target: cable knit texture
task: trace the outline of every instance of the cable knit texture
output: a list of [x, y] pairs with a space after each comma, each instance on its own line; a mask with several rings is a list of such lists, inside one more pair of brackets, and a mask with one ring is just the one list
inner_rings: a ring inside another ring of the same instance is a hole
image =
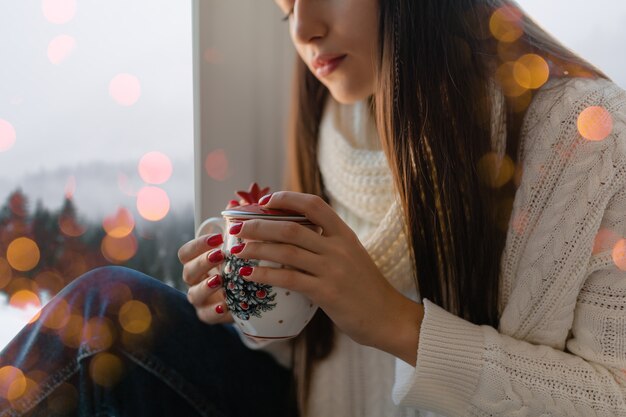
[[[607, 80], [572, 79], [563, 81], [553, 80], [535, 97], [524, 121], [518, 158], [523, 174], [516, 194], [501, 262], [500, 328], [474, 325], [453, 315], [426, 299], [416, 367], [380, 351], [359, 345], [337, 330], [337, 348], [314, 372], [309, 415], [314, 417], [359, 416], [626, 416], [626, 194], [626, 92]], [[406, 296], [419, 300], [407, 258], [407, 242], [388, 167], [365, 102], [346, 107], [330, 99], [322, 120], [318, 161], [333, 209], [353, 228], [387, 279]], [[577, 125], [579, 114], [591, 106], [602, 106], [612, 116], [612, 133], [602, 141], [592, 141], [582, 138]], [[278, 358], [287, 356], [288, 343], [277, 342], [270, 353]], [[496, 139], [493, 150], [501, 154], [503, 144]]]

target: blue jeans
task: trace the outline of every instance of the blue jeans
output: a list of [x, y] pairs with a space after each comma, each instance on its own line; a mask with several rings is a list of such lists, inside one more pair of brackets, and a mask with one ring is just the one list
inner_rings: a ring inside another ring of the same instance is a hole
[[[291, 371], [281, 366], [266, 352], [247, 349], [231, 325], [209, 325], [200, 321], [185, 294], [139, 272], [121, 267], [103, 267], [86, 273], [66, 287], [43, 308], [38, 319], [25, 327], [0, 354], [0, 389], [8, 399], [0, 396], [0, 417], [27, 416], [39, 417], [68, 416], [154, 416], [182, 417], [209, 416], [221, 417], [240, 416], [297, 416], [293, 394], [294, 385]], [[7, 366], [18, 368], [26, 376], [13, 377], [14, 384], [7, 390]], [[138, 303], [131, 303], [120, 309], [131, 298], [148, 306], [149, 312]]]

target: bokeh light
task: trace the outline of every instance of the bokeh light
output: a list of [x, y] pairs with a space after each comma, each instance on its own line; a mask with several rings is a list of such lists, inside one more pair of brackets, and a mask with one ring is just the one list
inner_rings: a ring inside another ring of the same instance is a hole
[[64, 24], [69, 22], [75, 17], [76, 11], [76, 0], [42, 0], [42, 9], [44, 16], [50, 23], [57, 24]]
[[550, 69], [548, 63], [540, 56], [536, 54], [525, 54], [518, 59], [514, 64], [513, 71], [513, 75], [517, 83], [522, 87], [526, 89], [537, 89], [544, 85], [549, 80]]
[[11, 281], [12, 277], [12, 270], [10, 265], [6, 259], [2, 257], [0, 257], [0, 289], [1, 289], [7, 286], [7, 284]]
[[496, 152], [490, 152], [481, 157], [478, 163], [478, 173], [481, 180], [490, 187], [495, 188], [501, 187], [510, 181], [513, 176], [515, 169], [515, 165], [508, 155], [504, 154], [502, 160]]
[[13, 147], [16, 140], [16, 132], [12, 124], [7, 121], [3, 119], [0, 119], [0, 152], [6, 151]]
[[504, 6], [497, 9], [492, 15], [489, 22], [489, 25], [491, 33], [496, 39], [502, 42], [510, 43], [515, 41], [523, 35], [523, 16], [521, 11], [515, 6]]
[[109, 94], [117, 103], [123, 106], [130, 106], [136, 103], [139, 99], [141, 95], [141, 86], [138, 78], [130, 74], [123, 73], [115, 76], [111, 81], [109, 85]]
[[612, 250], [615, 244], [620, 240], [620, 236], [611, 229], [606, 227], [601, 227], [598, 231], [594, 239], [594, 243], [592, 251], [592, 254], [597, 254], [607, 250]]
[[36, 283], [39, 288], [44, 289], [48, 291], [52, 294], [58, 293], [65, 285], [65, 281], [63, 277], [57, 272], [52, 270], [46, 270], [39, 273], [35, 278]]
[[212, 64], [222, 63], [223, 61], [223, 56], [220, 50], [216, 48], [210, 47], [206, 49], [205, 48], [204, 57], [205, 62]]
[[137, 197], [137, 208], [140, 215], [145, 219], [151, 221], [158, 221], [163, 219], [168, 214], [170, 207], [169, 197], [165, 191], [158, 187], [146, 186], [139, 191]]
[[67, 346], [73, 348], [79, 348], [82, 342], [83, 322], [83, 318], [80, 314], [72, 313], [69, 318], [66, 324], [59, 333], [62, 342]]
[[56, 330], [60, 330], [68, 324], [70, 318], [71, 310], [69, 305], [63, 298], [56, 300], [54, 304], [47, 311], [45, 316], [43, 320], [43, 325], [50, 329]]
[[139, 301], [132, 300], [125, 303], [120, 309], [118, 318], [123, 329], [129, 333], [138, 334], [144, 333], [150, 327], [152, 320], [152, 315], [147, 305]]
[[63, 234], [69, 237], [78, 237], [82, 235], [86, 232], [86, 227], [78, 223], [78, 222], [74, 217], [65, 215], [67, 216], [59, 216], [58, 222], [59, 228]]
[[47, 52], [48, 58], [51, 63], [55, 65], [59, 65], [64, 61], [71, 55], [75, 48], [76, 44], [76, 40], [71, 36], [63, 34], [65, 35], [60, 35], [54, 38], [49, 44]]
[[143, 181], [149, 184], [161, 184], [167, 181], [171, 177], [173, 169], [172, 164], [168, 156], [160, 152], [153, 151], [146, 154], [141, 158], [138, 167], [138, 171]]
[[13, 294], [10, 299], [9, 303], [12, 307], [24, 310], [30, 307], [41, 308], [41, 302], [38, 296], [34, 292], [27, 290], [20, 290]]
[[135, 226], [135, 221], [131, 212], [126, 207], [120, 207], [115, 214], [104, 218], [103, 223], [103, 228], [108, 235], [114, 238], [122, 238], [128, 236], [133, 230]]
[[228, 177], [229, 173], [229, 164], [228, 159], [226, 153], [223, 149], [216, 149], [208, 154], [205, 160], [205, 169], [207, 173], [212, 179], [220, 181], [224, 180]]
[[124, 370], [122, 361], [115, 355], [108, 352], [100, 352], [92, 360], [89, 366], [89, 374], [94, 383], [104, 387], [111, 387], [118, 383], [123, 375]]
[[586, 139], [593, 141], [599, 141], [603, 140], [610, 135], [613, 129], [613, 122], [611, 114], [604, 107], [598, 106], [591, 106], [582, 111], [577, 120], [577, 126], [580, 133]]
[[502, 89], [502, 91], [506, 96], [513, 97], [519, 97], [529, 90], [528, 89], [520, 85], [517, 81], [514, 74], [515, 70], [515, 62], [506, 62], [499, 66], [496, 72], [496, 79]]
[[132, 258], [136, 254], [138, 247], [137, 240], [133, 234], [130, 234], [122, 238], [115, 238], [107, 234], [103, 239], [101, 245], [101, 250], [105, 258], [109, 261], [116, 264], [120, 264], [125, 262]]
[[614, 246], [612, 252], [612, 257], [613, 261], [618, 268], [623, 271], [626, 271], [626, 239], [620, 239]]
[[36, 267], [40, 259], [40, 252], [36, 243], [30, 239], [23, 236], [12, 241], [7, 248], [7, 260], [13, 269], [24, 272], [29, 271]]
[[101, 317], [93, 317], [87, 321], [83, 330], [83, 340], [92, 350], [106, 350], [113, 344], [114, 334], [113, 326], [109, 319]]
[[16, 367], [10, 366], [5, 366], [0, 369], [0, 397], [4, 398], [10, 401], [13, 401], [20, 397], [25, 391], [27, 387], [27, 381], [22, 371]]

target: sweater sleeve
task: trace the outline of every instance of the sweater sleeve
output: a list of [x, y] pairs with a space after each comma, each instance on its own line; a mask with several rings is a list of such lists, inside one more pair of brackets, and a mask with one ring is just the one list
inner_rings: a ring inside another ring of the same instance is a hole
[[[448, 416], [626, 416], [626, 157], [626, 116], [623, 91], [615, 99], [605, 100], [598, 90], [579, 88], [579, 94], [552, 112], [542, 127], [532, 132], [535, 141], [529, 151], [537, 164], [528, 164], [530, 181], [522, 185], [519, 207], [525, 212], [528, 227], [523, 233], [528, 240], [511, 258], [517, 262], [513, 291], [498, 328], [473, 324], [450, 313], [426, 299], [415, 368], [396, 358], [396, 378], [392, 394], [395, 403], [406, 407], [432, 411]], [[590, 105], [603, 105], [615, 116], [613, 134], [603, 141], [584, 143], [581, 138], [573, 138], [571, 119]], [[568, 141], [577, 147], [577, 153], [562, 152]], [[541, 205], [537, 216], [532, 215], [535, 203]], [[561, 155], [542, 160], [535, 155]], [[547, 186], [551, 187], [544, 197], [538, 197]]]

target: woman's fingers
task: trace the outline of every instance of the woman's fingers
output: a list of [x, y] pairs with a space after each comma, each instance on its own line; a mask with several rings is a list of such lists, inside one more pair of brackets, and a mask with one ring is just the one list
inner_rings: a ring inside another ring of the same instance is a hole
[[190, 285], [195, 285], [205, 278], [210, 270], [219, 266], [225, 260], [225, 253], [220, 249], [214, 249], [207, 253], [202, 253], [194, 259], [184, 264], [182, 273], [184, 282]]
[[341, 235], [352, 231], [341, 219], [331, 207], [320, 197], [316, 195], [289, 191], [280, 191], [271, 194], [271, 196], [264, 206], [266, 208], [286, 209], [295, 211], [304, 215], [313, 223], [321, 227], [325, 236]]
[[195, 285], [191, 287], [188, 291], [187, 297], [189, 301], [195, 308], [198, 316], [202, 321], [210, 324], [219, 323], [227, 323], [233, 321], [225, 300], [225, 296], [222, 287], [222, 278], [219, 274], [215, 274]]
[[321, 274], [327, 267], [321, 264], [319, 256], [305, 249], [295, 246], [287, 244], [268, 242], [260, 242], [250, 241], [232, 248], [232, 253], [236, 253], [237, 257], [245, 259], [258, 259], [275, 262], [283, 265], [287, 265], [315, 276]]
[[286, 243], [303, 248], [313, 253], [320, 254], [325, 246], [322, 236], [318, 233], [301, 224], [290, 221], [282, 221], [262, 219], [252, 219], [244, 222], [239, 232], [235, 235], [245, 240], [268, 241]]
[[178, 257], [181, 263], [185, 264], [200, 255], [214, 248], [220, 247], [223, 243], [223, 236], [220, 234], [213, 234], [209, 235], [203, 235], [188, 242], [181, 247], [178, 252]]

